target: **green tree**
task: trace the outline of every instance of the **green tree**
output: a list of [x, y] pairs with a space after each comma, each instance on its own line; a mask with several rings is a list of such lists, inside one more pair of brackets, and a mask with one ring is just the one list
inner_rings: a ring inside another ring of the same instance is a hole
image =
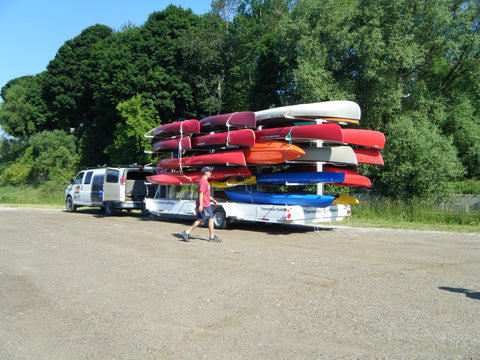
[[15, 140], [10, 140], [11, 144], [9, 146], [14, 148], [9, 151], [15, 150], [15, 154], [8, 163], [3, 163], [1, 175], [0, 179], [3, 184], [16, 186], [37, 184], [49, 180], [57, 184], [63, 184], [73, 176], [78, 166], [78, 155], [74, 135], [69, 135], [61, 130], [46, 131], [46, 130], [35, 134], [30, 137], [27, 144], [23, 142], [19, 143]]
[[94, 61], [96, 49], [94, 45], [112, 34], [112, 30], [108, 27], [103, 25], [96, 25], [83, 30], [80, 35], [71, 40], [66, 41], [59, 49], [54, 59], [48, 64], [44, 84], [43, 92], [44, 98], [49, 108], [51, 126], [50, 129], [57, 129], [68, 130], [72, 128], [77, 129], [90, 126], [96, 122], [96, 110], [94, 106], [93, 88], [97, 82], [97, 70], [98, 64]]
[[114, 140], [113, 144], [106, 148], [106, 152], [110, 157], [111, 161], [116, 164], [130, 164], [134, 163], [145, 164], [149, 162], [149, 157], [144, 152], [149, 146], [149, 141], [143, 135], [160, 124], [160, 119], [153, 104], [153, 100], [145, 99], [140, 95], [136, 95], [130, 99], [119, 104], [117, 108], [125, 122], [117, 123], [117, 128], [114, 134]]
[[115, 132], [124, 121], [118, 112], [117, 105], [139, 94], [146, 100], [150, 100], [159, 117], [167, 123], [195, 115], [196, 107], [192, 95], [192, 85], [188, 75], [183, 72], [185, 68], [181, 51], [180, 40], [183, 32], [198, 21], [198, 17], [191, 12], [174, 6], [169, 6], [164, 11], [152, 13], [145, 24], [138, 28], [128, 28], [124, 31], [113, 34], [95, 45], [94, 63], [98, 64], [96, 71], [96, 84], [94, 90], [95, 118], [92, 125], [83, 129], [80, 141], [80, 148], [82, 155], [82, 163], [86, 165], [109, 163], [113, 160], [108, 157], [114, 152], [104, 150], [113, 144]]
[[279, 89], [284, 104], [290, 104], [342, 99], [356, 100], [354, 80], [356, 75], [355, 70], [355, 44], [354, 40], [355, 28], [354, 22], [359, 10], [359, 2], [347, 0], [335, 1], [298, 0], [294, 4], [291, 14], [282, 18], [276, 33], [276, 52], [282, 65], [285, 70], [282, 75], [282, 83]]
[[462, 97], [458, 97], [456, 105], [450, 106], [450, 111], [443, 124], [444, 132], [453, 136], [455, 146], [458, 150], [460, 160], [466, 169], [468, 178], [476, 177], [480, 179], [480, 125], [478, 121], [478, 115], [472, 102]]
[[5, 185], [13, 185], [15, 186], [29, 184], [31, 172], [34, 164], [34, 159], [30, 151], [30, 155], [25, 156], [28, 144], [24, 139], [8, 138], [2, 136], [0, 139], [0, 184]]
[[185, 30], [179, 40], [180, 41], [184, 67], [184, 76], [192, 85], [192, 96], [195, 104], [194, 113], [200, 118], [211, 115], [218, 114], [222, 111], [224, 94], [226, 61], [225, 54], [226, 36], [220, 20], [217, 15], [207, 14], [201, 18], [197, 25], [192, 26]]
[[380, 181], [374, 185], [384, 194], [392, 197], [406, 199], [416, 197], [428, 197], [444, 195], [448, 193], [448, 182], [460, 178], [464, 173], [464, 169], [457, 157], [457, 152], [450, 137], [444, 137], [426, 115], [416, 113], [412, 113], [390, 123], [387, 128], [389, 136], [387, 140], [384, 157], [385, 163], [385, 169], [380, 175]]
[[29, 136], [37, 131], [41, 131], [45, 129], [46, 125], [46, 103], [42, 100], [41, 83], [44, 74], [40, 74], [36, 76], [26, 76], [12, 80], [3, 87], [1, 93], [3, 101], [0, 105], [0, 124], [5, 132], [12, 136], [19, 137]]
[[73, 135], [68, 135], [65, 131], [59, 130], [43, 131], [32, 136], [29, 141], [31, 151], [35, 161], [35, 165], [32, 171], [33, 178], [37, 181], [41, 181], [49, 179], [55, 183], [64, 183], [74, 175], [79, 163], [79, 157], [77, 151], [76, 140]]
[[280, 75], [283, 70], [279, 63], [279, 59], [274, 51], [275, 42], [273, 34], [277, 31], [278, 24], [282, 18], [288, 14], [288, 6], [291, 1], [281, 0], [247, 0], [232, 3], [236, 6], [234, 18], [224, 17], [227, 40], [225, 56], [227, 61], [225, 68], [224, 107], [226, 112], [245, 110], [258, 110], [280, 105], [278, 92]]

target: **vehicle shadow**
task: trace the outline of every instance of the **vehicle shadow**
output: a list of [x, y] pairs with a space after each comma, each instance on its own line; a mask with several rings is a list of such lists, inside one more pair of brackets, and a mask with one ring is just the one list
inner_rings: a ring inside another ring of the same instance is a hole
[[[242, 221], [230, 223], [227, 228], [221, 231], [228, 231], [243, 230], [274, 235], [284, 235], [315, 232], [326, 232], [333, 231], [336, 229], [330, 226], [326, 223], [320, 226], [302, 225], [295, 225], [274, 223], [250, 222]], [[76, 214], [90, 215], [96, 218], [121, 217], [133, 217], [143, 222], [156, 221], [174, 223], [184, 226], [188, 226], [192, 224], [194, 220], [194, 217], [168, 214], [163, 214], [160, 216], [150, 215], [146, 215], [140, 211], [118, 211], [113, 215], [106, 215], [102, 209], [82, 207], [82, 208], [76, 210]], [[63, 212], [67, 212], [65, 209]]]
[[297, 233], [307, 233], [319, 231], [333, 231], [335, 228], [326, 226], [317, 227], [306, 225], [274, 224], [276, 223], [249, 222], [233, 222], [227, 230], [244, 230], [270, 234], [273, 235], [287, 235]]
[[[78, 209], [74, 212], [70, 212], [73, 214], [88, 215], [104, 215], [104, 213], [101, 209], [97, 208], [93, 208], [83, 207]], [[64, 209], [61, 211], [65, 213], [71, 213]]]
[[461, 288], [441, 287], [439, 287], [439, 289], [456, 293], [461, 293], [465, 294], [466, 297], [476, 300], [480, 300], [480, 292], [477, 292], [472, 290]]
[[[320, 232], [326, 232], [335, 230], [335, 227], [325, 226], [326, 225], [316, 227], [307, 225], [294, 225], [275, 223], [249, 222], [242, 221], [231, 223], [226, 229], [222, 229], [222, 231], [232, 231], [241, 230], [252, 231], [260, 233], [265, 233], [273, 235], [286, 235], [298, 233]], [[151, 216], [138, 217], [142, 221], [163, 221], [171, 223], [175, 223], [189, 226], [194, 222], [194, 217], [188, 216], [184, 216], [165, 214], [160, 216], [149, 215]]]
[[[106, 215], [104, 210], [99, 208], [95, 208], [84, 207], [77, 209], [74, 213], [74, 214], [81, 215], [88, 215], [92, 216], [96, 218], [121, 217], [135, 217], [139, 218], [144, 216], [141, 211], [136, 210], [128, 211], [117, 211], [112, 215]], [[65, 213], [70, 213], [64, 209], [65, 210], [61, 210]]]

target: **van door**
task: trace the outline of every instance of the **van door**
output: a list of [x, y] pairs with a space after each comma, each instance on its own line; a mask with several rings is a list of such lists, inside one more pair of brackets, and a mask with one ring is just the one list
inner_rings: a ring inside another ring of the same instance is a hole
[[72, 189], [70, 193], [72, 196], [73, 200], [75, 204], [79, 204], [81, 203], [81, 199], [80, 197], [83, 180], [85, 173], [83, 171], [78, 174], [77, 175], [72, 183], [71, 188]]
[[103, 191], [104, 179], [105, 175], [102, 171], [102, 173], [95, 173], [93, 176], [91, 192], [91, 200], [92, 204], [102, 204], [103, 198]]
[[119, 169], [107, 168], [105, 174], [103, 192], [103, 201], [116, 201], [116, 202], [120, 201], [120, 173]]
[[79, 199], [79, 203], [85, 204], [86, 205], [90, 205], [91, 203], [91, 196], [92, 184], [91, 186], [92, 181], [93, 171], [87, 171], [84, 176], [83, 181], [83, 182], [80, 186]]

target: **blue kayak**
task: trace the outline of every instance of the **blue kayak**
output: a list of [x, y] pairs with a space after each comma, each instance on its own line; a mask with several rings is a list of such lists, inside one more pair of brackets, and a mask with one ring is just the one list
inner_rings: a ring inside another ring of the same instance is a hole
[[289, 173], [281, 172], [276, 173], [266, 174], [260, 174], [256, 175], [257, 183], [281, 184], [290, 183], [306, 184], [325, 183], [334, 183], [341, 182], [345, 181], [345, 173], [329, 172], [293, 172]]
[[226, 190], [225, 193], [231, 200], [239, 202], [284, 205], [299, 205], [311, 207], [329, 207], [335, 199], [333, 196], [309, 194], [296, 194], [292, 193], [278, 194], [266, 193], [257, 191], [245, 190]]

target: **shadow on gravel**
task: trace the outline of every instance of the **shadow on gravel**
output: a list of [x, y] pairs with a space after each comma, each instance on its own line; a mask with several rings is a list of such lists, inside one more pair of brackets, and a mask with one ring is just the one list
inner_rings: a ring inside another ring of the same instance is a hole
[[333, 231], [335, 228], [327, 227], [317, 227], [302, 225], [275, 224], [265, 223], [257, 222], [259, 223], [251, 222], [238, 222], [230, 225], [227, 230], [242, 230], [253, 231], [263, 233], [267, 233], [273, 235], [286, 235], [298, 233], [308, 233], [318, 231]]
[[[183, 240], [183, 237], [181, 233], [172, 233], [171, 235], [176, 238], [181, 242], [184, 243], [188, 243]], [[191, 241], [195, 241], [199, 240], [202, 241], [209, 242], [207, 238], [203, 238], [196, 236], [190, 236], [189, 239]]]
[[[143, 213], [138, 210], [127, 211], [127, 210], [120, 211], [116, 211], [113, 215], [106, 215], [103, 209], [83, 207], [78, 209], [72, 214], [81, 215], [90, 215], [96, 218], [120, 217], [130, 217], [139, 218], [144, 217]], [[69, 213], [65, 210], [61, 210], [65, 213]]]
[[[275, 224], [256, 222], [242, 222], [234, 222], [229, 225], [227, 229], [223, 229], [222, 231], [227, 231], [244, 230], [270, 234], [273, 235], [286, 235], [300, 233], [306, 233], [318, 231], [325, 232], [336, 230], [334, 228], [326, 226], [317, 227], [302, 225]], [[194, 219], [193, 217], [163, 214], [160, 216], [149, 216], [139, 217], [139, 220], [144, 221], [156, 221], [174, 223], [190, 226], [193, 223]]]
[[465, 294], [466, 297], [476, 300], [480, 300], [480, 292], [476, 292], [472, 290], [461, 288], [441, 287], [439, 287], [440, 290], [451, 291], [449, 292], [460, 293]]
[[[299, 233], [322, 232], [334, 231], [335, 228], [323, 225], [321, 226], [295, 225], [281, 224], [275, 224], [256, 222], [240, 222], [234, 222], [222, 231], [228, 231], [243, 230], [252, 231], [260, 233], [265, 233], [273, 235], [286, 235]], [[186, 216], [163, 214], [160, 216], [147, 216], [139, 211], [118, 211], [113, 215], [107, 216], [104, 211], [98, 208], [89, 208], [84, 208], [76, 209], [76, 215], [89, 215], [96, 218], [121, 217], [133, 217], [143, 222], [149, 222], [153, 221], [158, 222], [164, 222], [175, 223], [184, 226], [190, 226], [194, 220], [194, 218], [190, 216]]]

